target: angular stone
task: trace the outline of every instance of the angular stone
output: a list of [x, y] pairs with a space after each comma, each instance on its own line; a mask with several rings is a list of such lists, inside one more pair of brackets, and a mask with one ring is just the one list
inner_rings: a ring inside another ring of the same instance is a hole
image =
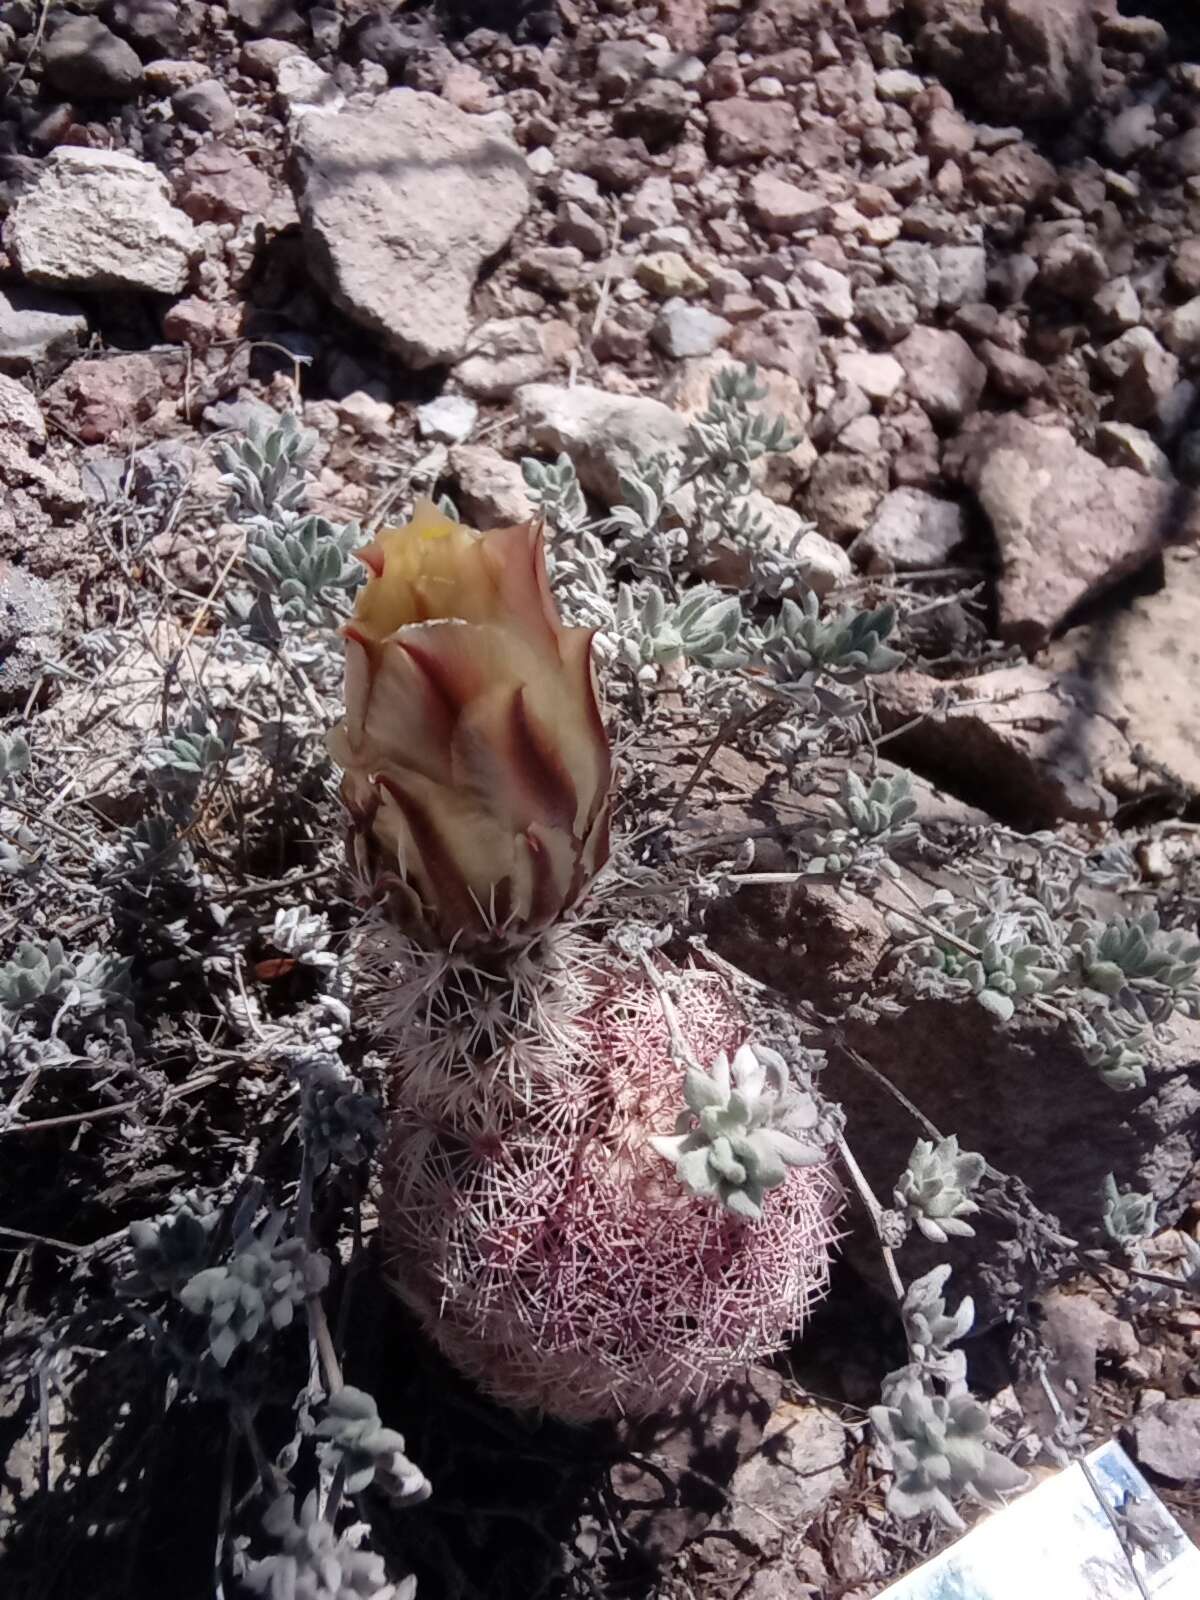
[[238, 123], [237, 108], [224, 86], [214, 80], [203, 80], [195, 84], [181, 88], [172, 96], [172, 108], [178, 121], [198, 131], [219, 134], [232, 130]]
[[189, 40], [196, 34], [196, 23], [186, 7], [176, 4], [174, 0], [111, 0], [105, 8], [105, 19], [115, 32], [130, 43], [144, 60], [152, 60], [162, 57], [181, 57]]
[[508, 242], [530, 205], [527, 169], [519, 148], [483, 123], [430, 94], [399, 88], [379, 97], [367, 109], [328, 114], [314, 111], [300, 120], [293, 138], [291, 173], [311, 267], [339, 308], [417, 368], [452, 362], [461, 354], [469, 333], [471, 292], [482, 265]]
[[638, 282], [655, 294], [666, 297], [686, 296], [701, 294], [706, 287], [706, 280], [694, 270], [683, 255], [674, 250], [662, 250], [640, 257], [636, 264], [635, 273]]
[[1022, 123], [1065, 118], [1096, 101], [1103, 76], [1095, 15], [1090, 0], [916, 0], [912, 8], [919, 26], [916, 43], [923, 56], [946, 83], [967, 93], [999, 121]]
[[1170, 481], [1173, 476], [1168, 458], [1147, 432], [1130, 424], [1107, 421], [1097, 427], [1095, 437], [1096, 452], [1108, 466], [1126, 467], [1146, 477]]
[[1164, 426], [1171, 415], [1176, 391], [1180, 376], [1180, 359], [1163, 347], [1148, 328], [1138, 327], [1123, 336], [1128, 357], [1114, 390], [1113, 413], [1120, 420], [1140, 425]]
[[885, 496], [870, 527], [856, 544], [855, 551], [870, 572], [915, 571], [939, 568], [947, 564], [965, 540], [967, 530], [962, 506], [917, 489], [905, 487], [894, 490]]
[[917, 323], [917, 307], [907, 290], [898, 284], [885, 284], [864, 288], [858, 293], [855, 303], [855, 316], [860, 325], [886, 344], [893, 345], [904, 339]]
[[421, 436], [444, 442], [457, 444], [469, 437], [478, 420], [478, 407], [474, 401], [463, 396], [450, 394], [440, 396], [418, 407], [416, 411], [417, 426]]
[[895, 347], [895, 356], [904, 370], [908, 391], [936, 424], [948, 428], [958, 427], [977, 407], [986, 381], [986, 371], [961, 336], [953, 331], [919, 327]]
[[732, 329], [731, 323], [701, 307], [689, 305], [685, 300], [677, 299], [666, 302], [652, 330], [653, 341], [665, 354], [674, 359], [704, 356], [712, 353], [720, 342]]
[[1195, 362], [1200, 356], [1200, 294], [1173, 310], [1167, 318], [1163, 330], [1163, 341], [1168, 348], [1187, 362]]
[[756, 220], [764, 228], [772, 233], [791, 234], [803, 228], [818, 226], [830, 216], [830, 203], [822, 196], [789, 183], [770, 173], [758, 173], [751, 180], [748, 193], [751, 208]]
[[7, 710], [24, 703], [41, 677], [44, 665], [57, 653], [55, 647], [64, 622], [61, 606], [51, 584], [0, 559], [0, 707]]
[[73, 302], [47, 292], [13, 286], [0, 289], [0, 373], [19, 375], [34, 369], [61, 362], [74, 354], [87, 335], [87, 319], [82, 309]]
[[1108, 267], [1102, 252], [1091, 240], [1076, 234], [1068, 234], [1053, 241], [1042, 257], [1039, 270], [1039, 283], [1041, 287], [1066, 299], [1085, 305], [1090, 305], [1109, 278]]
[[128, 290], [175, 294], [185, 288], [192, 260], [201, 247], [190, 219], [171, 205], [166, 182], [155, 168], [120, 151], [61, 146], [51, 152], [36, 183], [19, 198], [4, 226], [4, 240], [24, 276], [37, 285], [93, 290]]
[[732, 1533], [763, 1555], [777, 1554], [792, 1540], [798, 1541], [832, 1496], [845, 1486], [846, 1432], [840, 1420], [830, 1412], [786, 1400], [780, 1403], [763, 1431], [762, 1444], [737, 1470], [730, 1485], [728, 1511], [714, 1523], [713, 1531], [702, 1547], [705, 1555], [717, 1537]]
[[843, 323], [852, 317], [854, 309], [853, 294], [850, 279], [844, 274], [815, 259], [808, 259], [801, 263], [789, 287], [794, 300], [801, 306], [812, 310], [819, 316], [834, 322]]
[[465, 357], [455, 368], [458, 380], [469, 393], [479, 399], [492, 400], [508, 399], [521, 385], [535, 382], [549, 372], [551, 363], [545, 351], [538, 321], [531, 317], [497, 318], [481, 324], [473, 330], [467, 341]]
[[[970, 799], [987, 797], [993, 815], [1021, 826], [1045, 827], [1062, 820], [1093, 822], [1113, 816], [1117, 801], [1106, 780], [1115, 775], [1128, 776], [1132, 769], [1129, 739], [1118, 728], [1125, 719], [1124, 709], [1111, 695], [1101, 693], [1080, 675], [1049, 673], [1027, 662], [945, 684], [920, 672], [901, 671], [880, 689], [880, 719], [888, 730], [914, 725], [895, 739], [894, 759], [914, 762], [935, 781]], [[924, 716], [940, 697], [948, 703], [945, 716]]]
[[1109, 468], [1075, 442], [1065, 427], [1040, 425], [1013, 413], [990, 419], [955, 443], [947, 454], [946, 472], [957, 473], [974, 493], [993, 530], [1000, 558], [999, 615], [1001, 637], [1033, 644], [1040, 642], [1075, 608], [1150, 560], [1171, 531], [1172, 487], [1124, 468]]
[[515, 397], [520, 418], [530, 445], [554, 455], [564, 451], [572, 460], [584, 488], [597, 495], [608, 507], [618, 503], [620, 496], [619, 476], [655, 450], [681, 450], [688, 432], [687, 420], [660, 402], [647, 398], [612, 394], [585, 384], [568, 389], [548, 384], [530, 384], [518, 390]]
[[457, 484], [456, 502], [464, 518], [475, 527], [482, 529], [516, 524], [532, 517], [534, 512], [520, 467], [487, 445], [459, 445], [451, 447], [448, 464]]
[[821, 341], [819, 326], [811, 313], [806, 311], [780, 311], [768, 313], [754, 322], [739, 328], [731, 343], [731, 349], [740, 360], [787, 373], [804, 386], [811, 383], [815, 375]]
[[888, 400], [897, 392], [904, 380], [904, 371], [894, 356], [853, 351], [840, 355], [835, 363], [838, 380], [858, 388], [871, 399], [882, 402]]
[[818, 458], [807, 487], [805, 503], [808, 514], [816, 521], [819, 531], [829, 538], [844, 541], [862, 532], [870, 522], [887, 487], [888, 477], [887, 462], [883, 456], [866, 456], [840, 451], [829, 451]]
[[272, 189], [266, 174], [241, 151], [219, 142], [214, 142], [194, 152], [184, 161], [179, 188], [179, 205], [194, 221], [239, 222], [243, 217], [264, 215], [272, 204]]
[[1200, 1477], [1200, 1397], [1191, 1396], [1180, 1399], [1167, 1400], [1138, 1414], [1128, 1426], [1134, 1453], [1139, 1464], [1171, 1482], [1192, 1484]]
[[149, 418], [163, 393], [161, 362], [139, 352], [74, 362], [46, 392], [43, 401], [47, 415], [65, 425], [71, 433], [87, 444], [97, 443], [124, 432], [132, 434], [137, 424]]
[[730, 165], [762, 160], [767, 156], [788, 156], [797, 134], [796, 114], [791, 105], [782, 102], [734, 98], [711, 102], [708, 107], [710, 155], [719, 163]]
[[[1048, 665], [1063, 672], [1096, 678], [1100, 691], [1111, 694], [1127, 710], [1133, 738], [1159, 770], [1168, 772], [1185, 793], [1200, 794], [1200, 704], [1194, 688], [1200, 680], [1200, 561], [1194, 548], [1182, 546], [1164, 551], [1164, 585], [1154, 593], [1138, 596], [1123, 610], [1099, 623], [1072, 629], [1050, 647]], [[1137, 793], [1142, 786], [1136, 781], [1118, 786], [1124, 792]], [[1172, 486], [1156, 484], [1169, 506]]]
[[94, 16], [71, 16], [61, 23], [46, 42], [43, 56], [46, 76], [52, 87], [64, 96], [81, 99], [125, 99], [137, 93], [142, 77], [142, 64], [134, 49]]
[[983, 246], [969, 245], [941, 245], [934, 252], [938, 273], [938, 294], [940, 307], [945, 310], [954, 310], [966, 304], [985, 302], [987, 295], [987, 252]]

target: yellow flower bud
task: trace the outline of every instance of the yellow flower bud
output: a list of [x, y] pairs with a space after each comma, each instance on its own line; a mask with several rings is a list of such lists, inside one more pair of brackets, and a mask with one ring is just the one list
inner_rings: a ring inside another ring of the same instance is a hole
[[441, 515], [429, 501], [421, 501], [407, 526], [383, 529], [360, 556], [370, 571], [344, 635], [346, 716], [328, 737], [331, 754], [345, 771], [342, 792], [354, 824], [355, 860], [381, 889], [398, 889], [401, 908], [447, 942], [512, 938], [542, 929], [573, 904], [607, 857], [611, 760], [591, 662], [591, 630], [562, 626], [547, 579], [541, 526], [533, 522], [480, 534]]

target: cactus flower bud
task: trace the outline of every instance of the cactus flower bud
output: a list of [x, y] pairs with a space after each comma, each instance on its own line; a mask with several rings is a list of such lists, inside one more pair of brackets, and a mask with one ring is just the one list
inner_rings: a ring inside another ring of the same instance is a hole
[[446, 942], [516, 938], [545, 928], [575, 901], [607, 857], [611, 761], [591, 662], [591, 630], [562, 626], [547, 579], [541, 526], [532, 522], [479, 534], [446, 517], [424, 499], [407, 526], [382, 529], [360, 555], [370, 574], [344, 632], [346, 716], [329, 736], [330, 753], [345, 772], [341, 791], [353, 819], [352, 851], [358, 868], [382, 889], [397, 891], [400, 910]]

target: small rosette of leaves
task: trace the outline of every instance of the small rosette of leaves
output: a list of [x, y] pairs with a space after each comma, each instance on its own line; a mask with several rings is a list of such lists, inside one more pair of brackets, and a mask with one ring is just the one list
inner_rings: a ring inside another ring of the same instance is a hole
[[813, 1165], [824, 1160], [828, 1141], [823, 1135], [819, 1105], [811, 1094], [788, 1089], [786, 1067], [777, 1053], [761, 1046], [743, 1045], [731, 1061], [722, 1051], [709, 1073], [693, 1067], [686, 1072], [684, 1090], [686, 1109], [679, 1115], [674, 1135], [651, 1137], [652, 1148], [674, 1163], [679, 1180], [697, 1196], [720, 1204], [736, 1216], [751, 1223], [761, 1217], [765, 1193], [783, 1183], [789, 1167]]
[[891, 777], [877, 776], [868, 787], [855, 772], [848, 772], [844, 778], [840, 797], [828, 801], [830, 816], [826, 823], [807, 834], [804, 842], [813, 852], [804, 864], [807, 872], [820, 875], [872, 877], [881, 871], [896, 871], [889, 855], [914, 841], [919, 829], [913, 820], [917, 810], [908, 772], [900, 772]]
[[1076, 1011], [1072, 1016], [1074, 1031], [1087, 1060], [1107, 1086], [1122, 1093], [1144, 1087], [1153, 1039], [1153, 1028], [1141, 1018], [1111, 1006], [1100, 1006], [1088, 1014]]
[[130, 1295], [146, 1294], [151, 1291], [175, 1295], [204, 1267], [209, 1257], [210, 1243], [220, 1215], [209, 1199], [194, 1192], [178, 1197], [171, 1211], [158, 1219], [134, 1221], [128, 1229], [134, 1260], [134, 1272], [121, 1286]]
[[345, 1386], [329, 1397], [326, 1415], [316, 1429], [323, 1464], [331, 1471], [342, 1468], [346, 1493], [357, 1494], [374, 1483], [399, 1504], [415, 1504], [427, 1499], [433, 1490], [425, 1475], [406, 1457], [404, 1436], [382, 1425], [373, 1396], [353, 1386]]
[[919, 1365], [945, 1373], [961, 1370], [957, 1362], [949, 1367], [950, 1348], [969, 1332], [974, 1322], [974, 1306], [971, 1297], [964, 1297], [954, 1312], [950, 1312], [943, 1292], [951, 1273], [951, 1266], [943, 1263], [910, 1283], [907, 1287], [901, 1309], [908, 1345]]
[[986, 1162], [981, 1154], [960, 1151], [957, 1135], [936, 1141], [917, 1139], [907, 1165], [893, 1192], [897, 1208], [912, 1221], [926, 1238], [936, 1243], [947, 1243], [950, 1237], [972, 1237], [975, 1229], [964, 1219], [980, 1210], [970, 1194], [984, 1176]]
[[1122, 1194], [1113, 1175], [1109, 1174], [1105, 1180], [1102, 1195], [1104, 1229], [1110, 1239], [1124, 1250], [1131, 1253], [1154, 1233], [1157, 1222], [1157, 1207], [1153, 1197], [1130, 1191]]
[[740, 600], [708, 586], [698, 586], [685, 592], [680, 600], [670, 603], [658, 587], [648, 583], [638, 595], [627, 585], [621, 585], [615, 613], [615, 627], [618, 638], [618, 658], [633, 671], [687, 661], [703, 667], [724, 668], [743, 664], [746, 656], [738, 647], [743, 621]]
[[413, 1600], [417, 1583], [411, 1576], [398, 1585], [389, 1582], [384, 1561], [380, 1555], [357, 1548], [348, 1535], [339, 1537], [334, 1526], [323, 1518], [315, 1489], [304, 1499], [297, 1517], [294, 1496], [287, 1493], [274, 1502], [263, 1516], [262, 1528], [280, 1547], [277, 1552], [249, 1563], [243, 1581], [253, 1594], [269, 1596], [269, 1600]]
[[0, 789], [7, 787], [28, 771], [30, 764], [30, 748], [24, 736], [18, 732], [11, 734], [0, 734]]
[[157, 789], [195, 791], [208, 772], [221, 766], [229, 757], [231, 746], [226, 737], [205, 719], [197, 719], [191, 726], [180, 729], [147, 749], [144, 758], [152, 785]]
[[303, 502], [306, 485], [302, 468], [315, 443], [316, 435], [303, 430], [295, 416], [289, 413], [282, 416], [273, 428], [251, 426], [240, 440], [222, 440], [216, 446], [215, 455], [222, 472], [222, 482], [230, 492], [230, 515], [233, 520], [267, 519], [296, 512]]
[[1058, 981], [1060, 973], [1052, 953], [1030, 938], [1019, 918], [1008, 912], [989, 914], [974, 906], [941, 909], [937, 922], [945, 931], [917, 944], [917, 952], [927, 971], [918, 986], [935, 992], [966, 993], [1004, 1022], [1012, 1018], [1019, 1000], [1046, 992]]
[[314, 513], [288, 522], [256, 524], [249, 533], [243, 559], [246, 572], [252, 583], [275, 603], [283, 616], [295, 619], [327, 620], [328, 611], [344, 612], [346, 598], [361, 585], [364, 571], [353, 555], [364, 539], [358, 523], [337, 525]]
[[270, 926], [262, 930], [275, 948], [300, 964], [327, 971], [337, 966], [338, 958], [328, 947], [333, 937], [325, 914], [312, 911], [305, 905], [277, 909]]
[[92, 950], [77, 958], [68, 955], [60, 939], [52, 938], [43, 945], [22, 940], [11, 959], [0, 965], [0, 1006], [12, 1013], [35, 1012], [46, 1016], [67, 1005], [79, 1015], [91, 1015], [123, 1002], [127, 991], [130, 961]]
[[[886, 606], [872, 611], [846, 611], [833, 618], [822, 618], [818, 596], [809, 590], [800, 599], [785, 598], [777, 615], [768, 622], [758, 641], [762, 659], [782, 692], [811, 694], [815, 679], [822, 676], [842, 685], [854, 685], [869, 677], [893, 670], [903, 662], [903, 655], [885, 642], [895, 626], [895, 609]], [[842, 701], [833, 695], [831, 706], [840, 710]]]
[[558, 535], [575, 535], [588, 520], [588, 507], [573, 464], [564, 452], [552, 463], [544, 463], [532, 458], [522, 459], [521, 467], [530, 500]]
[[1150, 911], [1137, 918], [1117, 917], [1101, 927], [1079, 922], [1072, 931], [1073, 958], [1072, 973], [1083, 986], [1115, 999], [1127, 988], [1134, 988], [1141, 996], [1186, 997], [1195, 991], [1197, 971], [1200, 961], [1200, 943], [1182, 931], [1162, 931], [1157, 913]]
[[373, 1097], [363, 1092], [361, 1085], [344, 1070], [335, 1058], [329, 1057], [305, 1065], [300, 1069], [302, 1134], [314, 1175], [319, 1177], [332, 1165], [362, 1166], [380, 1139], [382, 1127], [379, 1104]]
[[1029, 1476], [994, 1448], [1004, 1440], [990, 1422], [987, 1411], [963, 1386], [951, 1385], [946, 1393], [937, 1393], [933, 1381], [914, 1366], [892, 1373], [884, 1382], [882, 1400], [870, 1413], [877, 1440], [894, 1478], [886, 1498], [889, 1510], [904, 1519], [932, 1513], [947, 1526], [959, 1532], [966, 1526], [952, 1503], [965, 1495], [987, 1504], [998, 1495], [1024, 1488]]
[[691, 421], [684, 454], [690, 468], [723, 475], [733, 487], [750, 488], [750, 466], [765, 455], [790, 451], [801, 441], [789, 431], [783, 419], [750, 408], [767, 397], [767, 389], [758, 382], [756, 367], [729, 365], [718, 372], [711, 384], [706, 409]]
[[325, 1288], [329, 1273], [327, 1258], [309, 1250], [302, 1239], [285, 1237], [286, 1216], [280, 1212], [269, 1216], [258, 1233], [250, 1229], [236, 1240], [229, 1261], [197, 1272], [179, 1291], [179, 1300], [192, 1314], [207, 1319], [209, 1350], [218, 1367], [225, 1368], [238, 1349], [291, 1325], [297, 1308]]

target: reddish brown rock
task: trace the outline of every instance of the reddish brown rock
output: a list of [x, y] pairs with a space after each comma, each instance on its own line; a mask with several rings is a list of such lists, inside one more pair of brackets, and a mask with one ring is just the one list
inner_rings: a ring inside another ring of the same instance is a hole
[[1054, 167], [1029, 144], [1018, 141], [986, 154], [976, 156], [969, 180], [970, 187], [980, 199], [992, 204], [1016, 204], [1028, 208], [1044, 204], [1053, 194], [1057, 186], [1057, 174]]
[[163, 394], [162, 363], [147, 355], [130, 354], [75, 361], [42, 397], [45, 411], [85, 444], [98, 443], [129, 430], [150, 417]]
[[769, 313], [739, 328], [732, 341], [731, 348], [735, 356], [742, 361], [789, 374], [805, 387], [814, 377], [821, 340], [819, 326], [814, 316], [808, 311], [779, 311]]
[[1173, 520], [1174, 486], [1124, 468], [1110, 468], [1077, 444], [1065, 426], [1042, 426], [1014, 413], [984, 420], [949, 447], [944, 465], [971, 489], [991, 525], [1000, 556], [999, 623], [1001, 636], [1030, 644], [1040, 643], [1074, 608], [1144, 564], [1160, 550], [1168, 533], [1178, 533]]
[[710, 156], [719, 163], [731, 165], [760, 160], [769, 156], [783, 156], [789, 153], [797, 134], [796, 115], [791, 106], [783, 102], [733, 98], [711, 102], [708, 108]]
[[199, 149], [183, 163], [177, 203], [195, 221], [238, 222], [244, 217], [262, 214], [269, 208], [273, 196], [267, 176], [241, 152], [219, 142], [215, 142]]

